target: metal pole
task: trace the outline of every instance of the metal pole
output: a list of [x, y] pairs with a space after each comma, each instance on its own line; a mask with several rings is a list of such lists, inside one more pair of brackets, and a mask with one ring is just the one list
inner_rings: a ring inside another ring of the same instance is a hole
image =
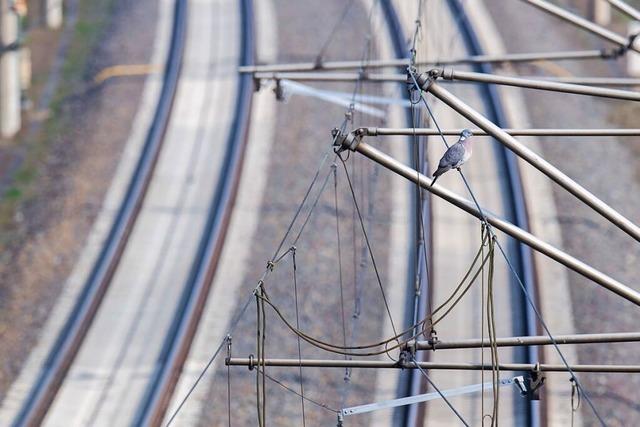
[[[0, 52], [0, 138], [12, 138], [17, 134], [21, 127], [21, 100], [20, 69], [20, 59], [19, 50], [15, 49], [7, 49]], [[8, 47], [14, 45], [18, 42], [19, 30], [19, 17], [16, 12], [11, 6], [12, 2], [8, 0], [0, 0], [0, 47]]]
[[[492, 364], [468, 363], [447, 363], [425, 362], [409, 362], [399, 363], [394, 361], [329, 359], [290, 359], [268, 358], [260, 361], [260, 365], [275, 367], [300, 367], [341, 368], [376, 368], [399, 369], [417, 369], [417, 365], [426, 370], [492, 370]], [[568, 365], [573, 372], [614, 373], [640, 373], [640, 365]], [[537, 370], [547, 372], [568, 372], [565, 364], [542, 364], [510, 363], [499, 363], [499, 369], [505, 371], [532, 371]], [[225, 364], [231, 366], [246, 366], [253, 369], [258, 367], [258, 360], [250, 356], [250, 358], [226, 358]]]
[[[572, 13], [545, 0], [522, 0], [542, 10], [583, 29], [601, 37], [621, 47], [627, 46], [629, 44], [629, 40], [625, 37], [613, 32], [590, 21]], [[640, 51], [637, 47], [631, 46], [629, 47], [636, 51]]]
[[[607, 136], [640, 136], [640, 128], [636, 129], [531, 129], [523, 128], [521, 129], [502, 129], [507, 133], [513, 136], [552, 136], [573, 137], [596, 136], [602, 137]], [[354, 132], [360, 132], [364, 136], [410, 136], [414, 135], [423, 136], [436, 136], [441, 133], [436, 128], [386, 128], [368, 127], [359, 129]], [[463, 129], [442, 129], [442, 133], [447, 136], [459, 136]], [[475, 136], [488, 136], [487, 132], [481, 129], [470, 129]]]
[[[529, 62], [547, 60], [573, 60], [596, 59], [609, 59], [613, 57], [602, 50], [584, 50], [578, 51], [539, 52], [527, 53], [517, 53], [497, 55], [477, 55], [453, 58], [446, 58], [427, 61], [417, 61], [414, 65], [419, 66], [451, 65], [464, 64], [520, 62]], [[242, 73], [275, 72], [331, 71], [336, 70], [362, 69], [393, 67], [401, 67], [409, 65], [409, 60], [405, 58], [383, 59], [359, 61], [358, 60], [328, 61], [319, 64], [315, 62], [285, 63], [248, 66], [240, 66], [238, 70]]]
[[640, 11], [631, 6], [624, 1], [620, 0], [605, 0], [609, 3], [630, 17], [636, 20], [640, 21]]
[[268, 73], [259, 72], [254, 74], [254, 78], [258, 79], [281, 80], [310, 81], [320, 81], [347, 82], [359, 80], [381, 82], [406, 82], [407, 77], [403, 74], [390, 74], [346, 73], [307, 72], [300, 72]]
[[611, 222], [635, 239], [640, 242], [640, 228], [573, 180], [548, 162], [515, 139], [496, 125], [436, 83], [425, 85], [424, 89], [429, 91], [435, 96], [494, 137], [517, 155], [532, 165]]
[[[640, 294], [632, 289], [566, 253], [545, 242], [524, 230], [484, 209], [482, 210], [490, 224], [500, 230], [564, 265], [574, 271], [593, 281], [639, 306], [640, 304]], [[431, 186], [432, 179], [422, 174], [363, 142], [345, 140], [343, 144], [347, 145], [352, 144], [349, 148], [362, 154], [392, 171], [419, 185], [423, 188], [474, 216], [481, 220], [482, 216], [474, 203], [438, 185]]]
[[[634, 332], [628, 333], [577, 334], [563, 335], [555, 335], [553, 341], [547, 336], [526, 336], [502, 338], [498, 338], [495, 342], [498, 347], [508, 347], [538, 345], [551, 345], [555, 343], [560, 344], [583, 344], [606, 343], [635, 342], [640, 341], [640, 333]], [[428, 341], [416, 341], [407, 344], [407, 348], [418, 350], [426, 350], [463, 349], [487, 347], [491, 346], [491, 342], [486, 339], [463, 339], [465, 340], [445, 341], [439, 341], [432, 343]]]
[[[537, 89], [628, 100], [640, 101], [640, 92], [593, 87], [587, 87], [600, 85], [607, 86], [640, 86], [640, 79], [630, 78], [556, 77], [517, 78], [504, 76], [456, 71], [448, 69], [442, 71], [435, 69], [431, 71], [435, 75], [443, 77], [447, 83], [451, 81], [491, 83]], [[254, 72], [254, 79], [304, 81], [337, 82], [367, 81], [374, 82], [406, 82], [406, 74], [383, 74], [344, 72], [302, 72]]]
[[417, 79], [423, 90], [428, 90], [429, 84], [434, 85], [433, 80], [440, 77], [446, 80], [455, 80], [488, 83], [558, 92], [593, 96], [627, 100], [640, 101], [640, 92], [596, 87], [589, 87], [584, 85], [565, 83], [548, 79], [533, 79], [503, 76], [483, 73], [456, 71], [452, 69], [434, 69], [421, 75]]
[[640, 86], [640, 79], [634, 78], [618, 78], [596, 77], [553, 77], [540, 76], [532, 79], [562, 83], [565, 83], [588, 86]]

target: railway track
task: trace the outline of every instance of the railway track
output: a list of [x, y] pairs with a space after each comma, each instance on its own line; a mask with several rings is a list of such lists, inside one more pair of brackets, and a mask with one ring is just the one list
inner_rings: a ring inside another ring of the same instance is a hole
[[[495, 154], [499, 167], [508, 177], [506, 194], [508, 219], [525, 230], [529, 229], [527, 209], [523, 192], [523, 185], [516, 156], [503, 145], [498, 144]], [[536, 277], [531, 250], [521, 242], [512, 241], [509, 246], [512, 262], [530, 294], [536, 296]], [[453, 15], [458, 17], [457, 25], [469, 55], [482, 55], [483, 51], [472, 25], [466, 15], [462, 3], [458, 0], [448, 0], [447, 4]], [[521, 293], [512, 277], [512, 300], [521, 315], [516, 321], [515, 334], [538, 335], [535, 313]], [[495, 87], [490, 85], [483, 85], [479, 87], [488, 118], [501, 127], [508, 127], [499, 95]], [[391, 0], [386, 0], [382, 2], [386, 18], [392, 29], [393, 43], [397, 58], [409, 56], [402, 27]], [[398, 418], [403, 420], [403, 425], [414, 427], [425, 425], [426, 415], [424, 405], [411, 405], [404, 408]], [[408, 380], [402, 385], [405, 395], [414, 395], [426, 392], [426, 384], [420, 371], [414, 369], [408, 376]], [[526, 425], [532, 427], [544, 425], [544, 417], [537, 402], [527, 401], [524, 405]], [[431, 201], [427, 197], [422, 208], [426, 221], [426, 248], [432, 247]], [[537, 347], [524, 347], [516, 357], [526, 363], [536, 363], [541, 361]], [[428, 300], [433, 297], [433, 289], [427, 287], [426, 282], [422, 287], [428, 289], [420, 295], [417, 309], [419, 318], [426, 316]], [[492, 73], [492, 67], [488, 64], [475, 64], [475, 72]], [[426, 275], [425, 263], [421, 262], [417, 265], [423, 272], [422, 278]], [[423, 351], [420, 355], [424, 361], [428, 360], [429, 354]], [[431, 250], [427, 250], [430, 264], [433, 258]], [[410, 306], [406, 311], [412, 314], [414, 306]], [[413, 289], [414, 283], [409, 282], [409, 291]], [[419, 203], [414, 194], [413, 203]]]
[[162, 145], [178, 84], [186, 34], [186, 0], [176, 0], [171, 40], [164, 73], [162, 88], [155, 113], [144, 146], [122, 204], [98, 258], [75, 306], [46, 361], [44, 368], [13, 424], [15, 426], [28, 426], [41, 424], [44, 417], [74, 359], [104, 297], [132, 230], [148, 188]]
[[[89, 279], [46, 363], [46, 367], [34, 386], [13, 425], [26, 426], [55, 423], [44, 419], [62, 387], [95, 319], [117, 270], [142, 206], [165, 138], [172, 110], [185, 110], [174, 106], [184, 57], [189, 19], [186, 0], [176, 0], [173, 17], [171, 38], [161, 93], [143, 151], [116, 220]], [[173, 310], [167, 331], [161, 339], [161, 348], [130, 422], [134, 425], [160, 425], [190, 346], [206, 299], [221, 250], [234, 200], [243, 157], [253, 87], [251, 76], [240, 76], [236, 85], [233, 111], [226, 113], [230, 124], [225, 147], [215, 171], [214, 190], [206, 209], [206, 220], [199, 235], [193, 259], [166, 259], [171, 262], [192, 263], [182, 287], [174, 310], [169, 303], [167, 310]], [[241, 40], [240, 45], [239, 65], [253, 64], [253, 11], [252, 0], [242, 0], [240, 7]], [[118, 355], [115, 366], [121, 371], [109, 373], [104, 381], [107, 385], [101, 393], [101, 400], [111, 395], [126, 362], [125, 353], [134, 338], [134, 332], [127, 332], [123, 350]], [[103, 419], [104, 405], [99, 402], [84, 419], [93, 424], [122, 424], [117, 421]], [[213, 94], [206, 91], [199, 116], [205, 119], [218, 106]], [[196, 135], [197, 143], [190, 157], [196, 164], [203, 148], [197, 148], [209, 140], [206, 133], [198, 129]], [[223, 67], [212, 62], [209, 71], [213, 77], [225, 72]], [[174, 219], [169, 231], [173, 234], [180, 225], [179, 219]], [[143, 306], [135, 317], [138, 321], [147, 309]], [[189, 198], [181, 195], [179, 199], [188, 206]], [[189, 170], [187, 185], [195, 179]], [[218, 95], [229, 93], [220, 86]], [[169, 257], [167, 249], [162, 251], [164, 257]], [[225, 15], [219, 9], [214, 15]], [[147, 298], [154, 290], [147, 290]], [[217, 117], [222, 124], [226, 119]]]

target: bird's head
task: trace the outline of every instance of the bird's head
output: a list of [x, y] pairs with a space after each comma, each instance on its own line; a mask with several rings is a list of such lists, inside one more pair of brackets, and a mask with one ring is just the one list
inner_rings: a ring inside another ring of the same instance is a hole
[[473, 135], [472, 131], [468, 129], [464, 129], [461, 133], [461, 138], [468, 139]]

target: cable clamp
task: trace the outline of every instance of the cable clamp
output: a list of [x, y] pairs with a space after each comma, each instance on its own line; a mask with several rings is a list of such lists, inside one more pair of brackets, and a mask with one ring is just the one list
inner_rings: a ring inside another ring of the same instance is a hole
[[397, 361], [396, 365], [402, 369], [404, 369], [410, 366], [410, 362], [412, 362], [412, 360], [415, 364], [419, 363], [415, 359], [411, 352], [405, 349], [400, 352], [398, 361]]
[[250, 354], [249, 357], [248, 369], [251, 371], [257, 366], [255, 363], [255, 358], [253, 354]]
[[358, 129], [354, 131], [347, 134], [342, 133], [339, 129], [335, 128], [332, 131], [332, 136], [334, 139], [333, 147], [334, 145], [334, 152], [339, 153], [343, 151], [348, 150], [355, 151], [357, 146], [362, 140], [362, 130]]
[[431, 346], [433, 352], [434, 350], [435, 352], [438, 343], [439, 343], [437, 332], [434, 328], [430, 330], [430, 335], [427, 341], [430, 346]]
[[540, 390], [544, 383], [546, 378], [542, 373], [540, 369], [540, 363], [538, 362], [530, 373], [527, 379], [528, 384], [527, 391], [527, 398], [530, 400], [540, 400]]

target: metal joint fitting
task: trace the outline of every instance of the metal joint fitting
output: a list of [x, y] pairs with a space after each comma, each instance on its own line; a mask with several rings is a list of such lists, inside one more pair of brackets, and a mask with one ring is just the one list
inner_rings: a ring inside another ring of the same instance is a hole
[[335, 138], [334, 147], [336, 147], [336, 152], [338, 153], [347, 150], [355, 151], [358, 145], [362, 139], [362, 134], [358, 132], [358, 130], [349, 133], [345, 135], [335, 128], [332, 132], [332, 136]]

